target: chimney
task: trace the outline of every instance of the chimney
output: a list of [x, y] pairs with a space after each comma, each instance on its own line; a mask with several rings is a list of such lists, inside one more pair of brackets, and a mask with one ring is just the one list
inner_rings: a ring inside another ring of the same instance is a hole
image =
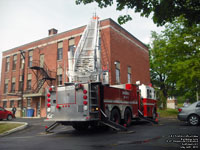
[[57, 34], [58, 30], [57, 30], [54, 28], [48, 30], [49, 36], [51, 36]]

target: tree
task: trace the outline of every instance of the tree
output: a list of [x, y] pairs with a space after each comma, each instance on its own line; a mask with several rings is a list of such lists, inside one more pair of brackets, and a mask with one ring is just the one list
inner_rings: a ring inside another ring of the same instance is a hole
[[[160, 26], [164, 25], [167, 22], [172, 22], [174, 21], [176, 17], [182, 16], [187, 19], [188, 24], [190, 25], [200, 23], [200, 1], [198, 0], [116, 0], [116, 10], [121, 11], [125, 9], [134, 9], [135, 12], [139, 12], [142, 16], [149, 17], [150, 14], [153, 14], [153, 22]], [[80, 3], [86, 4], [94, 2], [96, 2], [100, 8], [104, 8], [108, 6], [110, 6], [114, 4], [113, 0], [76, 0], [76, 4], [82, 4]], [[118, 21], [121, 25], [122, 24], [132, 19], [130, 15], [126, 13], [126, 15], [119, 16]]]
[[159, 90], [158, 94], [159, 94], [160, 101], [162, 101], [164, 109], [165, 107], [166, 109], [166, 101], [169, 95], [169, 90], [171, 87], [172, 83], [170, 79], [170, 69], [171, 69], [168, 63], [169, 61], [166, 56], [167, 56], [167, 40], [163, 35], [159, 35], [155, 32], [152, 32], [152, 37], [153, 41], [151, 45], [150, 56], [150, 66], [151, 82], [153, 85], [154, 86], [158, 88]]
[[171, 23], [166, 25], [164, 31], [160, 35], [154, 32], [152, 33], [152, 37], [153, 41], [151, 45], [150, 55], [151, 75], [152, 83], [158, 87], [162, 92], [164, 97], [166, 98], [169, 96], [179, 96], [184, 95], [186, 98], [195, 99], [195, 93], [200, 93], [200, 44], [199, 46], [200, 40], [200, 24], [194, 24], [191, 26], [187, 26], [187, 21], [182, 16]]

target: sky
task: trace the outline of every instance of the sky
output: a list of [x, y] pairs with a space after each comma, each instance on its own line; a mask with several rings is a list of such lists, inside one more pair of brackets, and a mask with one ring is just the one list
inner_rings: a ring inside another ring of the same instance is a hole
[[2, 59], [2, 52], [30, 42], [44, 38], [48, 36], [48, 30], [52, 28], [57, 29], [59, 33], [81, 26], [86, 25], [94, 13], [95, 12], [100, 18], [100, 20], [111, 18], [117, 22], [118, 15], [123, 15], [127, 13], [131, 14], [133, 20], [121, 26], [124, 28], [141, 41], [146, 44], [150, 43], [151, 31], [155, 31], [159, 33], [163, 28], [156, 26], [153, 22], [151, 18], [141, 17], [139, 13], [135, 13], [131, 10], [117, 11], [115, 10], [115, 6], [109, 7], [102, 9], [98, 8], [97, 4], [94, 3], [85, 5], [76, 5], [74, 0], [0, 0], [0, 69], [1, 71]]

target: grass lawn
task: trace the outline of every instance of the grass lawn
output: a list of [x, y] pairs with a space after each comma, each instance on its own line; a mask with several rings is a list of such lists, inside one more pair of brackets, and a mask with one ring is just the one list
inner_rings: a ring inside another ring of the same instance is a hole
[[22, 126], [22, 124], [12, 123], [0, 123], [0, 134], [15, 128], [21, 126]]
[[162, 110], [158, 109], [158, 112], [160, 117], [169, 118], [177, 118], [178, 110], [176, 109], [170, 109]]

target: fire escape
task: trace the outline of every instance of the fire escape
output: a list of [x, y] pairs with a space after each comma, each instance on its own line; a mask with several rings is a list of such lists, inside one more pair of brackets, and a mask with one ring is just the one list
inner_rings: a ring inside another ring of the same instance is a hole
[[44, 63], [40, 63], [40, 61], [33, 61], [32, 63], [32, 67], [29, 67], [33, 70], [33, 74], [34, 73], [36, 77], [36, 81], [34, 85], [33, 86], [33, 91], [31, 92], [36, 93], [38, 93], [44, 84], [46, 81], [49, 86], [54, 84], [53, 80], [54, 81], [56, 80], [55, 76], [56, 78], [56, 73], [49, 70], [46, 64]]

